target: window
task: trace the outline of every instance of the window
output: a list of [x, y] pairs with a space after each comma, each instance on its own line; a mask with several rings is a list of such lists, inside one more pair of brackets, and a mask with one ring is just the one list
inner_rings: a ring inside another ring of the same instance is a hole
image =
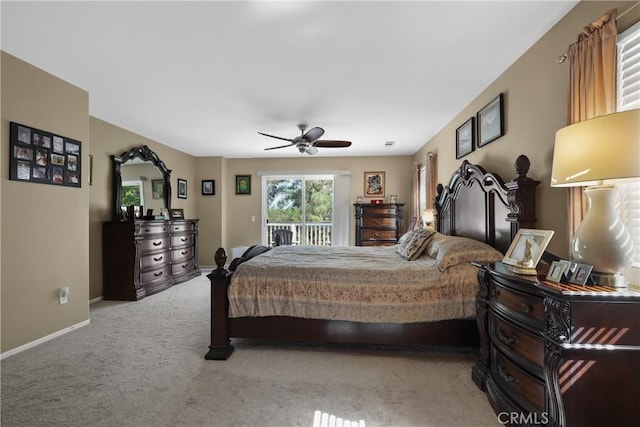
[[427, 206], [427, 169], [426, 165], [422, 164], [421, 163], [419, 171], [419, 212], [422, 214], [427, 208], [432, 209], [432, 206]]
[[[617, 62], [617, 111], [623, 111], [640, 108], [640, 21], [619, 35], [617, 46], [618, 57]], [[621, 216], [629, 232], [634, 243], [634, 254], [631, 265], [635, 268], [640, 268], [640, 182], [624, 184], [618, 184]]]

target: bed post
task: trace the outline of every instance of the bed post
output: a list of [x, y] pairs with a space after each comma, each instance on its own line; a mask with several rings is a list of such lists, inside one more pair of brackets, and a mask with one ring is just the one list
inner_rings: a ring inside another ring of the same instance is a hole
[[223, 248], [219, 248], [216, 252], [214, 258], [217, 268], [207, 275], [211, 282], [211, 342], [208, 353], [204, 356], [206, 360], [226, 360], [233, 353], [234, 348], [230, 343], [228, 327], [228, 300], [227, 291], [231, 276], [231, 272], [224, 267], [228, 256]]
[[530, 166], [530, 159], [525, 155], [521, 155], [515, 160], [514, 167], [518, 176], [504, 185], [508, 190], [508, 200], [510, 207], [510, 212], [507, 217], [507, 221], [511, 221], [511, 238], [513, 239], [520, 228], [535, 228], [535, 224], [537, 220], [536, 216], [535, 191], [540, 182], [527, 177]]

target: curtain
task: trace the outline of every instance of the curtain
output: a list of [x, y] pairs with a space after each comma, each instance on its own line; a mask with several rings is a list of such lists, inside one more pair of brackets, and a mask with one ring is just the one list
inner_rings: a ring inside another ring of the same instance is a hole
[[334, 202], [332, 242], [331, 246], [349, 246], [349, 234], [350, 202], [350, 175], [346, 174], [337, 174], [333, 176], [334, 182]]
[[429, 152], [426, 156], [425, 162], [426, 166], [427, 185], [426, 187], [427, 191], [426, 193], [427, 209], [434, 209], [434, 201], [436, 196], [437, 180], [437, 154]]
[[419, 226], [421, 216], [420, 209], [420, 181], [419, 183], [420, 170], [421, 164], [414, 164], [413, 169], [412, 187], [411, 214], [411, 222], [409, 228], [410, 230], [418, 228]]
[[[615, 112], [616, 106], [616, 48], [617, 36], [616, 9], [608, 12], [591, 24], [583, 28], [582, 32], [577, 37], [577, 41], [570, 46], [567, 53], [570, 68], [567, 113], [567, 125], [572, 124], [598, 116]], [[569, 232], [571, 241], [588, 208], [588, 201], [583, 191], [583, 187], [573, 187], [569, 190]]]

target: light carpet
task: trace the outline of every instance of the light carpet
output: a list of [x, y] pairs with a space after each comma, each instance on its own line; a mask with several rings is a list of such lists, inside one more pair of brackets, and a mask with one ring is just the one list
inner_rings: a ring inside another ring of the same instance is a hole
[[3, 427], [20, 426], [313, 426], [314, 412], [319, 411], [347, 420], [363, 421], [367, 427], [383, 426], [500, 426], [485, 396], [470, 379], [474, 356], [470, 350], [442, 348], [395, 348], [372, 346], [282, 344], [234, 339], [236, 350], [228, 361], [204, 361], [209, 344], [210, 298], [208, 278], [204, 275], [137, 302], [102, 301], [91, 305], [89, 325], [3, 360], [1, 364], [1, 423]]

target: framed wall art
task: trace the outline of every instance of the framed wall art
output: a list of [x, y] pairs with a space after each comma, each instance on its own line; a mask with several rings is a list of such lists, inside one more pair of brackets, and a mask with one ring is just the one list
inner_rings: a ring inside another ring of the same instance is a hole
[[385, 172], [364, 172], [364, 196], [367, 197], [374, 197], [372, 198], [384, 197], [385, 193]]
[[202, 180], [202, 195], [215, 195], [215, 180]]
[[187, 181], [183, 179], [178, 178], [177, 181], [178, 188], [177, 192], [177, 196], [178, 198], [187, 199]]
[[236, 195], [251, 195], [251, 175], [236, 175], [235, 192]]
[[10, 171], [9, 176], [11, 180], [75, 187], [81, 187], [81, 164], [82, 157], [81, 142], [32, 127], [10, 121]]
[[459, 159], [474, 151], [475, 143], [475, 119], [476, 118], [472, 117], [456, 129], [456, 159]]
[[499, 138], [505, 134], [504, 129], [504, 112], [503, 93], [500, 93], [477, 113], [477, 135], [478, 141], [477, 146], [481, 147]]

